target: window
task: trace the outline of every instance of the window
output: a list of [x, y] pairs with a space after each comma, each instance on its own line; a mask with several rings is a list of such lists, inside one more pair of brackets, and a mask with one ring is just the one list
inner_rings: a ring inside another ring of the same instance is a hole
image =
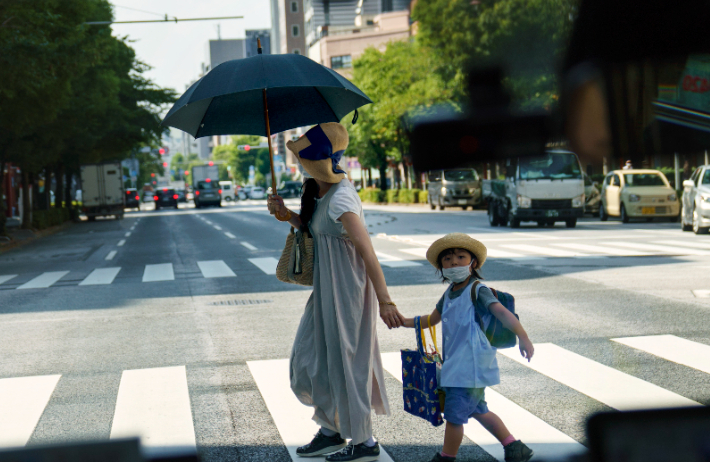
[[296, 1], [292, 1], [290, 4], [290, 9], [291, 13], [297, 13], [298, 11], [298, 4]]
[[625, 174], [624, 177], [626, 186], [632, 187], [637, 186], [666, 186], [666, 185], [661, 176], [657, 174]]
[[291, 52], [294, 54], [299, 55], [301, 54], [300, 49], [295, 49]]
[[614, 175], [609, 175], [605, 178], [604, 183], [607, 187], [608, 186], [611, 184], [611, 180], [613, 176]]
[[476, 170], [448, 170], [444, 171], [444, 179], [448, 181], [476, 181], [479, 179]]
[[300, 34], [300, 30], [298, 25], [293, 25], [292, 28], [292, 36], [294, 37], [298, 37]]
[[614, 174], [613, 177], [612, 182], [612, 186], [620, 186], [620, 177], [616, 174]]
[[710, 169], [706, 170], [703, 176], [702, 183], [703, 185], [707, 185], [710, 184]]
[[352, 68], [352, 60], [351, 55], [343, 55], [341, 56], [335, 56], [331, 57], [331, 68], [333, 69]]

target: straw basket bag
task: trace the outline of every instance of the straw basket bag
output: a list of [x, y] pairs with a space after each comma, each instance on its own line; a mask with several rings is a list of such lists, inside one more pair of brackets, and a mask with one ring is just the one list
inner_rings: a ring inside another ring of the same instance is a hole
[[313, 286], [313, 273], [314, 261], [313, 238], [299, 230], [295, 232], [294, 227], [291, 227], [284, 249], [277, 265], [276, 274], [278, 280], [289, 283], [307, 286]]

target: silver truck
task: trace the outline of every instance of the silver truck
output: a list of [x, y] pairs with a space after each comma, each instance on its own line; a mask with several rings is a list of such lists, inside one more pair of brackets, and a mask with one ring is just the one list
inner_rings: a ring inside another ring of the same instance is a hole
[[437, 170], [428, 172], [428, 202], [433, 211], [438, 205], [440, 210], [444, 210], [448, 206], [460, 206], [463, 210], [478, 205], [482, 202], [481, 185], [480, 179], [477, 172], [473, 169], [452, 169], [450, 170]]
[[483, 180], [483, 195], [488, 203], [488, 218], [491, 226], [508, 226], [515, 228], [519, 227], [521, 222], [530, 221], [537, 222], [538, 226], [553, 226], [556, 221], [564, 221], [568, 228], [575, 228], [578, 218], [582, 218], [585, 201], [585, 195], [583, 175], [579, 160], [575, 153], [564, 150], [548, 150], [544, 156], [507, 159], [505, 180]]
[[81, 165], [82, 203], [82, 211], [87, 217], [89, 221], [94, 221], [97, 216], [113, 216], [117, 219], [122, 219], [124, 215], [125, 195], [123, 182], [122, 167], [120, 162], [108, 162], [97, 164]]

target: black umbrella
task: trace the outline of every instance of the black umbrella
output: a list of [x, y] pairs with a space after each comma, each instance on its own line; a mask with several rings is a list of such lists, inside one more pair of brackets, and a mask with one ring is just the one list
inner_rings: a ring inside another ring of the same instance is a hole
[[[259, 54], [253, 57], [228, 61], [217, 66], [190, 87], [177, 101], [162, 121], [162, 125], [176, 127], [190, 134], [196, 138], [213, 135], [244, 134], [266, 136], [268, 140], [272, 174], [272, 192], [276, 191], [271, 142], [271, 134], [294, 128], [328, 122], [338, 122], [346, 115], [359, 107], [372, 102], [365, 94], [344, 77], [306, 57], [294, 54], [262, 55], [259, 43]], [[353, 122], [358, 118], [356, 112]]]

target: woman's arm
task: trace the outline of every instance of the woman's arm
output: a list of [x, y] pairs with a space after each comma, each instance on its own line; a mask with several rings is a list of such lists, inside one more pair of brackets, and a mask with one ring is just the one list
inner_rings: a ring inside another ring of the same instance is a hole
[[[429, 322], [431, 322], [431, 326], [437, 325], [441, 320], [441, 315], [437, 309], [433, 309], [435, 310], [426, 318], [422, 317], [420, 324], [422, 328], [429, 328]], [[414, 318], [405, 318], [403, 326], [405, 327], [414, 328], [415, 326], [414, 322]]]
[[[270, 214], [275, 215], [280, 212], [282, 208], [287, 210], [281, 197], [277, 195], [273, 195], [268, 197], [267, 202], [267, 206]], [[300, 215], [296, 213], [289, 210], [291, 214], [291, 218], [287, 221], [295, 228], [300, 230], [301, 222]]]
[[514, 332], [519, 340], [519, 346], [522, 356], [530, 360], [534, 353], [534, 347], [518, 318], [500, 303], [496, 302], [488, 306], [491, 314], [501, 321], [504, 327]]
[[364, 261], [368, 277], [372, 281], [380, 306], [380, 316], [385, 323], [389, 328], [402, 326], [405, 318], [398, 310], [395, 305], [382, 304], [386, 302], [391, 302], [383, 273], [378, 261], [368, 233], [361, 221], [359, 216], [352, 212], [345, 212], [339, 219], [343, 225], [350, 239], [354, 244], [357, 251]]

